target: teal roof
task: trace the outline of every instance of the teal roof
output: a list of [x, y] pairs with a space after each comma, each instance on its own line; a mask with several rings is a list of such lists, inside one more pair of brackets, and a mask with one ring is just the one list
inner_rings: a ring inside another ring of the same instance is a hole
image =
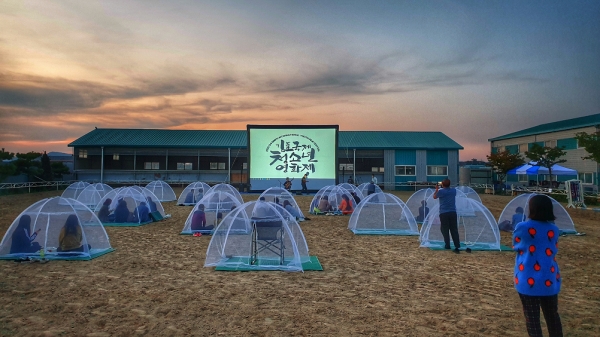
[[547, 133], [567, 130], [600, 125], [600, 114], [586, 116], [549, 123], [543, 124], [533, 127], [494, 138], [488, 139], [488, 141], [494, 141], [514, 138], [535, 135]]
[[[111, 147], [183, 148], [247, 148], [247, 130], [174, 130], [152, 129], [95, 129], [70, 143], [68, 147], [96, 147], [100, 146]], [[339, 131], [338, 148], [373, 149], [463, 149], [463, 147], [441, 132], [416, 132], [394, 131]]]

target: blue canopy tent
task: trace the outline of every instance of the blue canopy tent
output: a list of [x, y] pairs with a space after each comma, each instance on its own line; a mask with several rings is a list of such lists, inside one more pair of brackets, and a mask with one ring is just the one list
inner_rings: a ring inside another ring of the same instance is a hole
[[[545, 167], [541, 166], [535, 166], [536, 162], [531, 162], [529, 163], [508, 171], [507, 174], [528, 175], [549, 175], [549, 169]], [[576, 170], [567, 168], [557, 164], [554, 164], [551, 169], [552, 175], [561, 176], [577, 176], [578, 172]]]

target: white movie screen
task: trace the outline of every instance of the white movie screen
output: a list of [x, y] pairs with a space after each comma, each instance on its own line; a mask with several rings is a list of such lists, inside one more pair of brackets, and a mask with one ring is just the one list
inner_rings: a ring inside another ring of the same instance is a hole
[[270, 126], [248, 125], [249, 169], [249, 177], [250, 189], [254, 191], [265, 190], [271, 187], [283, 187], [287, 177], [292, 181], [291, 191], [302, 191], [301, 179], [308, 172], [307, 183], [307, 189], [314, 191], [328, 185], [335, 185], [336, 177], [338, 126]]

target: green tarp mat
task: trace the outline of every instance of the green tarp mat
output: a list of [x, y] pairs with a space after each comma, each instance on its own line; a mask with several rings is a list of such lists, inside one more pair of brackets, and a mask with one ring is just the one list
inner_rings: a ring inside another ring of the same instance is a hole
[[408, 230], [365, 230], [361, 229], [359, 230], [353, 229], [355, 230], [350, 230], [356, 235], [386, 235], [407, 236], [419, 236], [419, 232], [412, 232]]
[[145, 225], [152, 223], [152, 221], [148, 221], [150, 222], [138, 223], [133, 222], [129, 223], [130, 222], [124, 223], [112, 223], [108, 222], [106, 223], [102, 223], [103, 226], [108, 227], [137, 227]]
[[[238, 262], [245, 263], [245, 265], [225, 266], [218, 266], [214, 269], [217, 271], [256, 271], [267, 270], [272, 271], [278, 269], [268, 268], [261, 269], [260, 265], [261, 263], [259, 258], [258, 265], [250, 266], [248, 264], [250, 257], [232, 257], [227, 260], [226, 263], [234, 263]], [[303, 263], [302, 267], [304, 271], [323, 271], [322, 265], [316, 256], [310, 256], [310, 261]], [[272, 263], [265, 263], [268, 265], [272, 265]]]
[[[46, 254], [45, 258], [48, 260], [90, 260], [94, 259], [98, 257], [114, 251], [115, 249], [111, 248], [100, 251], [94, 252], [89, 256], [83, 255], [84, 254], [78, 255], [72, 255], [66, 253], [62, 255]], [[11, 255], [0, 256], [0, 260], [13, 260], [17, 261], [21, 260], [25, 258], [29, 258], [35, 260], [39, 260], [40, 258], [39, 252], [35, 254]]]

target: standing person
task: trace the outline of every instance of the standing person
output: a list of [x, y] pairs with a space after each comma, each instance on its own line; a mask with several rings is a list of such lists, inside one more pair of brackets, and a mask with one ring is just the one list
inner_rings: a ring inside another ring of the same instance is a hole
[[308, 194], [307, 185], [306, 185], [308, 181], [307, 179], [309, 174], [307, 171], [302, 178], [301, 182], [302, 188], [302, 192], [303, 194], [306, 193]]
[[517, 252], [515, 261], [514, 274], [514, 285], [520, 297], [522, 304], [529, 336], [542, 336], [542, 332], [540, 320], [540, 306], [543, 312], [550, 337], [563, 336], [561, 321], [558, 312], [558, 293], [560, 292], [562, 280], [556, 258], [558, 244], [559, 228], [553, 223], [555, 218], [551, 199], [544, 195], [536, 195], [529, 200], [529, 220], [517, 224], [513, 233], [513, 249]]
[[434, 200], [439, 198], [439, 215], [441, 226], [441, 231], [444, 238], [445, 249], [451, 249], [450, 242], [450, 237], [451, 235], [455, 248], [453, 252], [459, 254], [460, 242], [458, 230], [456, 207], [455, 203], [456, 189], [450, 187], [450, 180], [445, 178], [442, 182], [442, 189], [438, 189], [440, 184], [436, 185], [436, 189], [433, 195]]
[[377, 179], [373, 173], [372, 175], [372, 179], [370, 180], [374, 183], [373, 184], [377, 185], [378, 182]]

